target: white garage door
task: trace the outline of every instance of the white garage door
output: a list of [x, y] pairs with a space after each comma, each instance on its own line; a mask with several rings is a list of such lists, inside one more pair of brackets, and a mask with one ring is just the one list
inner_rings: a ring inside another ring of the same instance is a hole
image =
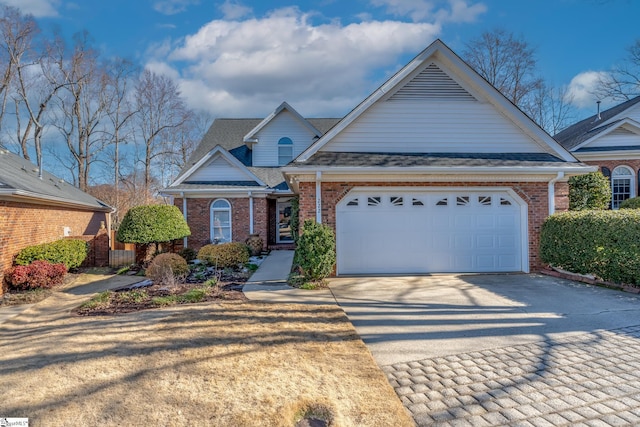
[[525, 204], [505, 190], [451, 191], [410, 191], [370, 188], [351, 192], [337, 205], [337, 274], [405, 273], [468, 272], [510, 272], [523, 271], [523, 242], [525, 238], [526, 210]]

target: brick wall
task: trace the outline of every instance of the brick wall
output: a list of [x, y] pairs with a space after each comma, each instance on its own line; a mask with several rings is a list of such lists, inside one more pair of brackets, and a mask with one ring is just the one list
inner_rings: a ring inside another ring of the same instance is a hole
[[[191, 235], [187, 239], [187, 246], [196, 250], [210, 242], [210, 209], [211, 205], [216, 198], [207, 199], [203, 198], [192, 199], [187, 198], [187, 222], [191, 231]], [[232, 218], [232, 240], [238, 242], [243, 242], [250, 236], [250, 228], [249, 197], [245, 198], [225, 198], [231, 204]], [[268, 234], [268, 210], [266, 198], [253, 198], [254, 224], [254, 233], [260, 235], [266, 243]], [[182, 211], [183, 205], [182, 199], [176, 198], [173, 203]]]
[[[75, 236], [95, 236], [100, 229], [100, 222], [106, 222], [106, 213], [100, 212], [92, 212], [32, 204], [4, 201], [0, 201], [0, 283], [3, 282], [3, 272], [12, 265], [13, 259], [20, 250], [28, 246], [54, 241], [64, 237], [64, 227], [70, 227], [70, 235]], [[108, 260], [108, 251], [105, 256]]]
[[[382, 186], [389, 187], [393, 186], [426, 188], [431, 187], [511, 187], [528, 205], [529, 260], [531, 271], [540, 271], [543, 266], [539, 259], [538, 251], [541, 227], [549, 212], [548, 203], [548, 187], [546, 182], [471, 182], [467, 183], [453, 182], [424, 183], [408, 182], [387, 183], [373, 182], [328, 182], [322, 184], [322, 222], [336, 229], [336, 205], [353, 187]], [[301, 224], [306, 219], [315, 219], [315, 182], [303, 182], [299, 184], [300, 204], [300, 220]], [[556, 201], [561, 209], [568, 205], [568, 187], [563, 183], [556, 183]]]

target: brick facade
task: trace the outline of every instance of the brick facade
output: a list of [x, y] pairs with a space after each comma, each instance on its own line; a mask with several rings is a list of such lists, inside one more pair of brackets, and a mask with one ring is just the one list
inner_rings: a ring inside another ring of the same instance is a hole
[[106, 260], [103, 265], [108, 264], [108, 237], [105, 229], [104, 236], [98, 239], [97, 246], [93, 245], [96, 236], [100, 231], [101, 223], [106, 224], [107, 214], [103, 212], [96, 212], [33, 204], [4, 201], [0, 201], [0, 283], [3, 283], [3, 272], [11, 266], [14, 258], [20, 250], [28, 246], [55, 241], [64, 237], [64, 227], [69, 227], [71, 236], [76, 236], [92, 243], [92, 252], [91, 259], [101, 263]]
[[[191, 231], [191, 235], [187, 239], [187, 246], [196, 250], [209, 243], [211, 238], [210, 234], [211, 208], [211, 203], [220, 198], [187, 198], [187, 222]], [[238, 242], [243, 242], [250, 236], [250, 214], [249, 210], [250, 202], [248, 197], [244, 198], [225, 198], [231, 205], [232, 225], [232, 240]], [[253, 204], [254, 226], [254, 234], [258, 234], [267, 244], [268, 230], [268, 207], [266, 198], [253, 198]], [[175, 198], [174, 203], [182, 212], [183, 206], [183, 200], [180, 198]]]
[[[453, 182], [422, 183], [412, 182], [396, 182], [392, 183], [368, 182], [323, 182], [321, 187], [322, 191], [322, 222], [332, 227], [335, 232], [336, 224], [336, 205], [353, 187], [382, 186], [389, 187], [393, 186], [422, 188], [435, 187], [451, 187], [455, 188], [474, 187], [511, 187], [528, 205], [529, 262], [530, 271], [538, 271], [542, 269], [543, 265], [539, 259], [538, 247], [539, 249], [541, 227], [549, 212], [548, 201], [548, 184], [544, 182], [471, 182], [467, 183]], [[300, 224], [306, 219], [315, 219], [316, 213], [315, 182], [301, 182], [299, 186], [300, 206]], [[564, 183], [556, 183], [555, 192], [556, 210], [559, 211], [568, 209], [568, 185]]]

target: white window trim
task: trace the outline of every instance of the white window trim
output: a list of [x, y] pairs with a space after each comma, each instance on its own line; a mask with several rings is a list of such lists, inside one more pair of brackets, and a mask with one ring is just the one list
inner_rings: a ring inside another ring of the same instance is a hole
[[[232, 204], [226, 199], [222, 198], [218, 198], [213, 200], [210, 206], [210, 240], [214, 243], [215, 236], [214, 213], [218, 212], [229, 211], [229, 242], [233, 241], [232, 213]], [[219, 201], [223, 201], [228, 204], [228, 208], [214, 208], [214, 204]]]
[[[294, 156], [294, 146], [293, 141], [291, 138], [287, 137], [283, 137], [278, 140], [278, 164], [279, 166], [283, 166], [289, 163], [293, 160]], [[290, 158], [285, 163], [281, 162], [280, 158], [282, 157], [281, 150], [286, 148], [290, 150]], [[289, 143], [282, 143], [281, 141], [285, 138], [291, 142]]]
[[[614, 181], [617, 179], [629, 179], [630, 183], [629, 188], [629, 198], [633, 198], [636, 193], [635, 186], [635, 173], [634, 169], [626, 165], [617, 165], [611, 172], [611, 183], [612, 209], [616, 210], [619, 209], [619, 206], [613, 206], [614, 198]], [[624, 168], [630, 171], [632, 173], [629, 175], [624, 175], [616, 176], [615, 171], [620, 168]]]

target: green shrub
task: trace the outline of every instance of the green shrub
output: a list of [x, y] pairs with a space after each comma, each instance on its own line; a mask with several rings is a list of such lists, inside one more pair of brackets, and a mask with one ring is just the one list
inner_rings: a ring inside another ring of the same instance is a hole
[[312, 220], [305, 220], [302, 233], [298, 238], [294, 261], [300, 268], [304, 277], [312, 281], [324, 279], [332, 273], [336, 261], [335, 244], [335, 236], [333, 230], [329, 227], [323, 224], [318, 224]]
[[47, 261], [41, 260], [37, 260], [29, 265], [19, 265], [12, 268], [5, 274], [8, 282], [13, 289], [24, 290], [44, 288], [49, 288], [62, 283], [67, 270], [64, 264], [53, 264]]
[[189, 271], [189, 268], [186, 260], [177, 254], [171, 253], [165, 253], [155, 256], [145, 271], [145, 275], [155, 282], [160, 284], [171, 285], [175, 284], [175, 280], [180, 279], [185, 277]]
[[37, 260], [42, 260], [47, 261], [53, 264], [64, 264], [67, 269], [75, 268], [79, 267], [86, 258], [88, 253], [88, 245], [85, 241], [77, 239], [62, 239], [53, 242], [27, 247], [20, 251], [15, 260], [15, 264], [20, 265], [28, 265]]
[[197, 258], [197, 252], [192, 248], [186, 247], [188, 248], [184, 248], [177, 253], [188, 262], [192, 261]]
[[558, 213], [551, 216], [544, 223], [541, 232], [540, 254], [542, 262], [573, 272], [583, 274], [591, 274], [608, 281], [630, 284], [640, 284], [640, 211], [627, 209], [616, 211], [587, 211]]
[[569, 178], [569, 210], [577, 211], [594, 209], [599, 210], [603, 210], [608, 208], [611, 200], [611, 189], [609, 180], [600, 172], [593, 172], [588, 174], [575, 176]]
[[633, 197], [635, 198], [630, 198], [623, 201], [619, 206], [620, 209], [640, 209], [640, 197]]
[[244, 243], [236, 242], [230, 242], [216, 245], [212, 244], [203, 246], [198, 253], [198, 258], [207, 264], [215, 266], [219, 268], [236, 268], [240, 265], [243, 265], [249, 261], [250, 252], [248, 247]]
[[170, 205], [145, 205], [131, 208], [125, 215], [118, 230], [116, 238], [119, 242], [145, 244], [166, 242], [190, 236], [190, 230], [181, 212], [176, 206]]

